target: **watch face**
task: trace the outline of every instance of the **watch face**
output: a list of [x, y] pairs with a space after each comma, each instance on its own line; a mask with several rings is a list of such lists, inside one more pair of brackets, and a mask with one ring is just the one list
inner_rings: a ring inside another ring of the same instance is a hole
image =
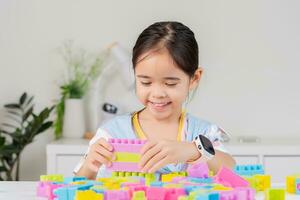
[[212, 144], [210, 140], [204, 136], [203, 135], [199, 135], [199, 137], [203, 146], [204, 149], [208, 152], [213, 155], [215, 155], [215, 152]]

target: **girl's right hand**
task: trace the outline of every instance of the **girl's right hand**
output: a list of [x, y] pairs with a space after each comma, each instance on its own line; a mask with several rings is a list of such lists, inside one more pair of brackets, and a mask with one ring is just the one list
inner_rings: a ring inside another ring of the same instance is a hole
[[104, 138], [100, 138], [100, 139], [96, 141], [93, 145], [91, 145], [90, 149], [86, 157], [86, 166], [91, 170], [95, 172], [98, 172], [99, 169], [102, 164], [103, 164], [107, 167], [111, 166], [112, 162], [111, 161], [115, 159], [113, 152], [113, 148], [111, 144], [107, 142]]

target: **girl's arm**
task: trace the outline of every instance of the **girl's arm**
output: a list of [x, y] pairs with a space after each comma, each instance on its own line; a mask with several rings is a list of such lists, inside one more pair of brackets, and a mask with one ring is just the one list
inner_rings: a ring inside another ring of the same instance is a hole
[[76, 175], [74, 176], [83, 176], [87, 178], [87, 179], [94, 180], [96, 179], [97, 172], [96, 172], [92, 170], [88, 167], [86, 162], [84, 162], [82, 166], [78, 172], [74, 174]]
[[95, 143], [91, 145], [89, 150], [82, 165], [79, 170], [74, 174], [77, 176], [84, 176], [88, 178], [89, 179], [95, 179], [99, 169], [103, 164], [108, 167], [112, 165], [111, 161], [115, 159], [115, 157], [112, 151], [113, 151], [113, 147], [103, 138], [99, 138]]
[[[219, 150], [215, 150], [215, 155], [211, 160], [207, 161], [207, 163], [209, 167], [210, 170], [214, 172], [214, 174], [216, 174], [222, 166], [232, 169], [236, 163], [232, 156], [226, 153]], [[191, 155], [190, 160], [196, 160], [200, 158], [201, 157], [201, 153], [199, 152], [197, 148], [193, 142], [191, 142]]]

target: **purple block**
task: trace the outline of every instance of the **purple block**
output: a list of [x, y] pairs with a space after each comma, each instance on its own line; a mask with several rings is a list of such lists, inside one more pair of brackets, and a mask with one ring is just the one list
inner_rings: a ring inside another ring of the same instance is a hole
[[194, 164], [189, 167], [188, 166], [187, 173], [188, 171], [188, 176], [192, 177], [201, 178], [208, 178], [209, 170], [208, 165], [205, 163], [197, 163], [195, 164]]
[[139, 172], [140, 170], [140, 169], [138, 165], [138, 163], [133, 163], [117, 162], [112, 162], [112, 165], [109, 167], [106, 168], [112, 171], [116, 171], [133, 172]]
[[104, 199], [107, 200], [117, 199], [120, 200], [130, 200], [130, 197], [128, 191], [124, 190], [109, 190], [105, 191]]
[[109, 139], [108, 141], [113, 147], [115, 152], [121, 152], [136, 153], [140, 153], [140, 151], [142, 147], [146, 142], [146, 140], [130, 139]]

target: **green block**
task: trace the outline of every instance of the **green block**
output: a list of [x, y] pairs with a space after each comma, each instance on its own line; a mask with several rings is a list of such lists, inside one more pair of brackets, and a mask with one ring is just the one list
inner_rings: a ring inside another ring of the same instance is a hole
[[284, 200], [285, 198], [285, 190], [281, 188], [269, 188], [271, 189], [267, 189], [265, 192], [265, 199], [268, 200]]

